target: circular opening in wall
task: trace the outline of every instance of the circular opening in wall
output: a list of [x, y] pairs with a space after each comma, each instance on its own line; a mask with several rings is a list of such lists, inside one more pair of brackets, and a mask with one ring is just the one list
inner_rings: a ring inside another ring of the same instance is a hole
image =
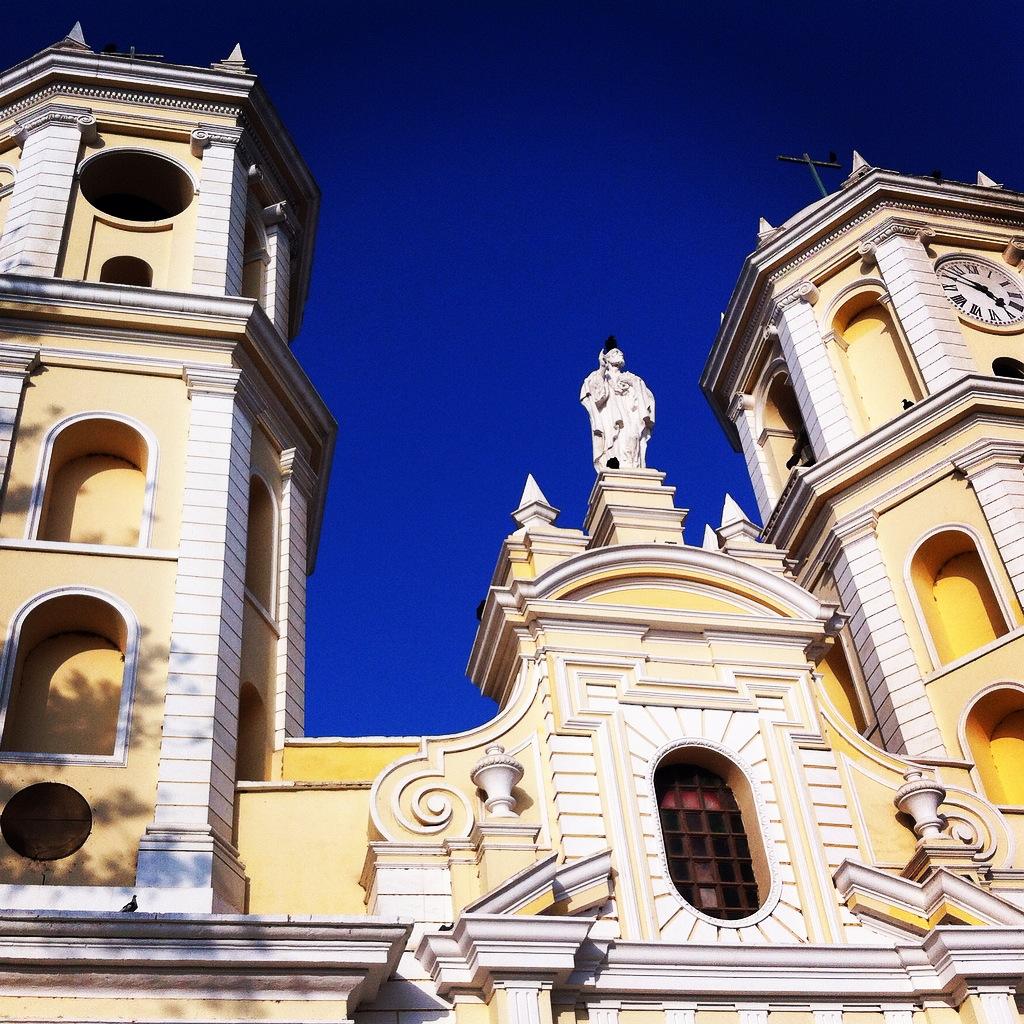
[[152, 153], [125, 151], [115, 151], [93, 157], [81, 171], [80, 182], [82, 194], [97, 209], [112, 216], [131, 221], [152, 222], [176, 216], [189, 206], [194, 195], [193, 185], [188, 175], [174, 162]]
[[55, 783], [43, 783], [30, 786], [20, 791], [9, 800], [0, 817], [0, 832], [10, 847], [19, 854], [32, 860], [47, 861], [66, 857], [77, 851], [89, 836], [92, 826], [92, 812], [87, 802], [81, 794], [67, 785]]
[[1017, 360], [1010, 357], [998, 357], [993, 361], [992, 368], [995, 375], [1002, 377], [1017, 379], [1024, 379], [1024, 364]]

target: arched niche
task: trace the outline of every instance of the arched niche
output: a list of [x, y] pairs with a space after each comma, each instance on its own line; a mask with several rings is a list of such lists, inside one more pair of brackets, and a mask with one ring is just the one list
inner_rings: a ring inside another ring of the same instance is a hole
[[124, 756], [136, 664], [138, 627], [131, 613], [99, 592], [69, 589], [38, 597], [16, 616], [6, 642], [2, 664], [3, 676], [2, 733], [0, 737], [0, 754], [6, 760], [114, 759]]
[[830, 701], [843, 718], [862, 735], [867, 728], [868, 723], [850, 664], [841, 642], [837, 639], [829, 648], [824, 657], [817, 665], [817, 670], [822, 678], [822, 683]]
[[909, 559], [908, 570], [910, 588], [920, 615], [922, 630], [937, 667], [951, 663], [985, 646], [1010, 631], [1009, 623], [974, 535], [962, 526], [949, 526], [932, 532], [919, 543]]
[[788, 371], [783, 364], [776, 363], [770, 368], [761, 385], [757, 402], [760, 430], [757, 442], [764, 452], [775, 486], [776, 495], [781, 494], [794, 468], [814, 465], [815, 459]]
[[710, 741], [688, 739], [662, 748], [654, 759], [651, 780], [652, 794], [659, 818], [662, 841], [662, 866], [682, 903], [699, 916], [721, 927], [742, 927], [760, 920], [773, 910], [780, 892], [777, 865], [768, 837], [766, 812], [749, 772], [737, 755]]
[[246, 682], [242, 685], [239, 698], [238, 733], [236, 756], [236, 781], [260, 781], [269, 778], [269, 750], [267, 742], [267, 714], [265, 704], [253, 683]]
[[151, 532], [156, 463], [153, 436], [132, 420], [111, 414], [85, 413], [56, 424], [46, 438], [29, 514], [29, 538], [51, 541], [122, 546], [148, 545]]
[[845, 300], [833, 316], [831, 326], [842, 353], [842, 361], [850, 390], [854, 395], [865, 430], [870, 431], [890, 421], [923, 396], [911, 355], [897, 329], [893, 317], [877, 291], [869, 290], [854, 295]]
[[142, 287], [152, 287], [153, 281], [153, 270], [149, 263], [142, 259], [134, 256], [123, 255], [107, 259], [101, 267], [100, 276], [100, 282]]
[[266, 231], [261, 221], [259, 208], [251, 204], [247, 215], [243, 246], [242, 286], [241, 291], [242, 296], [256, 300], [262, 305], [266, 305], [267, 261], [268, 257]]
[[986, 796], [996, 804], [1024, 806], [1024, 687], [1006, 684], [996, 686], [981, 695], [970, 708], [964, 720], [964, 737], [981, 783]]
[[274, 592], [276, 580], [277, 534], [277, 510], [276, 501], [267, 482], [257, 474], [250, 479], [248, 510], [245, 579], [246, 589], [256, 602], [268, 613], [272, 613], [275, 605]]

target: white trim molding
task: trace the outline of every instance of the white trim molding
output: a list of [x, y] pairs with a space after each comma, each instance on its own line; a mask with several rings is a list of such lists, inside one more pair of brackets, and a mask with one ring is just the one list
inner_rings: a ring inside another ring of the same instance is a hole
[[90, 421], [109, 421], [123, 424], [137, 433], [146, 447], [146, 458], [144, 494], [138, 544], [138, 548], [149, 548], [154, 519], [157, 477], [159, 458], [159, 447], [155, 434], [147, 425], [131, 416], [108, 410], [91, 410], [73, 414], [56, 422], [48, 429], [42, 444], [28, 510], [25, 540], [37, 540], [41, 523], [42, 509], [48, 487], [53, 449], [61, 433], [79, 423]]
[[54, 599], [70, 596], [94, 598], [109, 606], [122, 620], [125, 630], [124, 667], [122, 676], [114, 751], [108, 755], [86, 754], [60, 754], [25, 751], [0, 751], [0, 762], [89, 765], [125, 765], [127, 760], [132, 712], [139, 657], [140, 625], [130, 606], [114, 594], [97, 588], [78, 586], [65, 586], [51, 589], [38, 594], [23, 604], [13, 615], [8, 628], [0, 661], [0, 737], [4, 732], [19, 651], [21, 632], [27, 618], [33, 611]]
[[50, 911], [1, 911], [0, 916], [0, 996], [35, 996], [106, 999], [131, 997], [159, 1005], [176, 993], [230, 1007], [230, 1001], [280, 1003], [309, 999], [336, 1004], [331, 1020], [350, 1018], [359, 1005], [373, 999], [385, 981], [394, 974], [411, 931], [409, 922], [356, 916], [306, 917], [171, 914]]

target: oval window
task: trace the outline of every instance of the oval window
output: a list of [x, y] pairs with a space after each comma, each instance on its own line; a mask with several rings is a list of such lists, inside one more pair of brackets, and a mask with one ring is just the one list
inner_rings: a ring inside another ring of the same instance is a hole
[[743, 817], [732, 789], [720, 775], [702, 766], [688, 763], [670, 763], [659, 766], [655, 774], [655, 787], [667, 863], [671, 880], [684, 900], [701, 913], [720, 920], [736, 920], [749, 917], [760, 909], [761, 901], [752, 852]]
[[56, 783], [39, 783], [21, 790], [9, 800], [0, 817], [0, 832], [10, 847], [20, 855], [33, 860], [46, 861], [67, 857], [78, 850], [89, 836], [92, 826], [92, 814], [88, 803], [82, 795], [67, 785]]
[[152, 153], [117, 150], [91, 158], [81, 170], [80, 185], [83, 196], [97, 209], [112, 216], [129, 221], [150, 222], [174, 217], [188, 208], [195, 194], [191, 180], [184, 170], [172, 161]]

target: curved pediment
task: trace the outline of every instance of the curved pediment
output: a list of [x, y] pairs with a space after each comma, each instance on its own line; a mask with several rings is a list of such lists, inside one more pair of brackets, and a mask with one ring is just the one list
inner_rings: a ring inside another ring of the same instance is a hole
[[537, 579], [524, 597], [540, 599], [710, 614], [772, 616], [807, 619], [821, 618], [825, 613], [818, 599], [790, 580], [720, 552], [686, 546], [636, 545], [593, 550], [572, 558]]

